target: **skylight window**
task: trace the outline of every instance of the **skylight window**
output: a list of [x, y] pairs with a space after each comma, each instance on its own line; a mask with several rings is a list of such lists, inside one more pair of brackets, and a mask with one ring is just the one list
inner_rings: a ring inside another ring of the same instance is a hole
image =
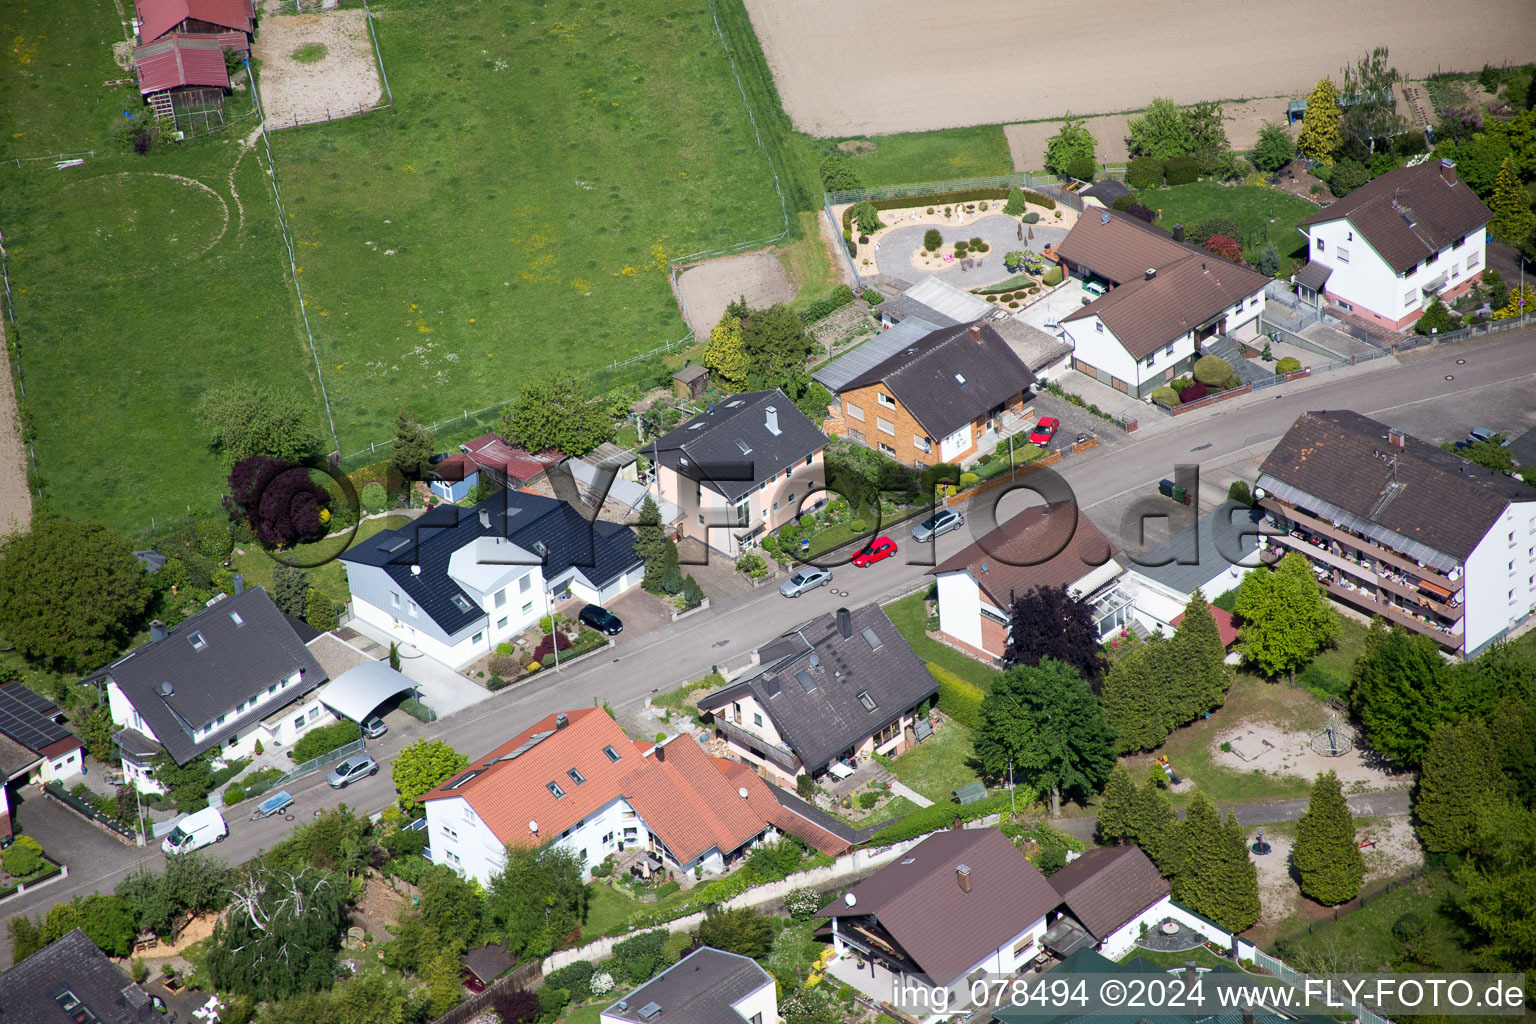
[[229, 614], [231, 621], [238, 627], [242, 625], [244, 621], [238, 612], [232, 610]]
[[557, 800], [562, 798], [566, 795], [564, 790], [554, 781], [547, 783], [547, 788], [551, 794]]
[[194, 650], [201, 651], [207, 646], [207, 642], [200, 632], [194, 631], [188, 637], [189, 642]]
[[868, 692], [864, 691], [859, 693], [858, 698], [867, 711], [872, 712], [876, 710], [877, 706], [875, 702]]
[[796, 671], [795, 678], [804, 691], [808, 693], [812, 691], [816, 688], [816, 684], [810, 673], [803, 669]]
[[872, 651], [880, 649], [883, 643], [879, 636], [873, 628], [867, 626], [861, 629], [861, 634], [868, 644]]
[[965, 377], [961, 374], [957, 373], [953, 375], [959, 384], [963, 386], [967, 383]]
[[452, 603], [462, 612], [467, 613], [471, 611], [471, 606], [467, 599], [462, 594], [456, 594], [451, 597]]
[[585, 778], [579, 770], [574, 768], [567, 771], [568, 776], [577, 786], [581, 785], [586, 781]]
[[615, 763], [621, 759], [621, 755], [610, 745], [603, 748], [603, 752], [609, 760], [611, 762]]

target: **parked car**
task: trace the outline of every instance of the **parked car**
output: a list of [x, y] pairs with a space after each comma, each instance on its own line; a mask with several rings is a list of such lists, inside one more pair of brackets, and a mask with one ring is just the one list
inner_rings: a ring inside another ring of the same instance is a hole
[[818, 567], [807, 567], [793, 575], [780, 586], [781, 595], [790, 598], [797, 598], [804, 593], [831, 582], [832, 576], [831, 571]]
[[333, 788], [344, 788], [352, 782], [377, 774], [380, 764], [371, 756], [366, 754], [345, 759], [328, 774], [327, 782]]
[[361, 725], [361, 733], [368, 739], [376, 739], [388, 733], [388, 726], [380, 716], [369, 716]]
[[924, 520], [910, 531], [913, 539], [920, 543], [926, 543], [943, 534], [959, 528], [964, 522], [963, 514], [951, 509], [943, 509]]
[[162, 850], [168, 856], [192, 851], [214, 843], [222, 842], [228, 833], [227, 825], [218, 808], [208, 807], [187, 815], [162, 842]]
[[621, 633], [623, 629], [623, 623], [617, 616], [605, 609], [595, 604], [587, 604], [581, 610], [578, 617], [580, 622], [605, 635], [612, 636]]
[[1501, 436], [1501, 432], [1485, 427], [1475, 427], [1468, 433], [1467, 440], [1470, 444], [1474, 444], [1487, 441], [1494, 441]]
[[1048, 445], [1060, 427], [1059, 420], [1055, 417], [1045, 416], [1040, 418], [1036, 425], [1031, 431], [1028, 439], [1030, 443], [1043, 447]]
[[888, 536], [880, 536], [855, 553], [852, 559], [852, 564], [860, 569], [897, 554], [898, 549], [896, 542]]

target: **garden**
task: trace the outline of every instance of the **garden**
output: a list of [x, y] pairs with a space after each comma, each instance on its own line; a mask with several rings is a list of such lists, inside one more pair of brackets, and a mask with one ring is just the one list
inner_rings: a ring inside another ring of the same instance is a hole
[[582, 656], [610, 644], [609, 638], [564, 614], [557, 612], [540, 618], [536, 626], [513, 640], [499, 643], [493, 653], [467, 667], [463, 674], [482, 682], [488, 690], [495, 692], [555, 664], [557, 655], [561, 662]]
[[0, 855], [0, 899], [16, 893], [21, 886], [34, 884], [53, 876], [62, 870], [58, 863], [47, 857], [40, 843], [29, 835], [18, 835]]
[[[1190, 373], [1181, 376], [1154, 390], [1151, 397], [1155, 404], [1167, 409], [1219, 396], [1228, 391], [1241, 387], [1243, 383], [1228, 362], [1214, 355], [1205, 355], [1196, 360]], [[1291, 357], [1280, 361], [1287, 369], [1277, 364], [1276, 372], [1289, 372], [1300, 368], [1299, 362]]]
[[1299, 222], [1319, 209], [1314, 203], [1268, 186], [1244, 184], [1226, 185], [1210, 181], [1199, 181], [1186, 184], [1140, 188], [1136, 201], [1154, 212], [1156, 225], [1170, 232], [1175, 224], [1185, 226], [1187, 240], [1203, 246], [1211, 236], [1200, 238], [1193, 229], [1218, 217], [1230, 221], [1243, 258], [1257, 262], [1266, 245], [1273, 245], [1281, 259], [1274, 275], [1287, 278], [1297, 262], [1305, 262], [1305, 238], [1296, 230]]

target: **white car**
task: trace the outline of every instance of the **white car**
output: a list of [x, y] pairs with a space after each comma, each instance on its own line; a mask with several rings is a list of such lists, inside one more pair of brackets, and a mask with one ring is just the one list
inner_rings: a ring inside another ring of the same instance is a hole
[[172, 831], [162, 842], [162, 850], [168, 856], [192, 851], [214, 843], [222, 842], [228, 833], [227, 825], [218, 808], [209, 807], [190, 814], [180, 820]]
[[809, 591], [831, 582], [833, 576], [829, 570], [818, 567], [806, 567], [792, 576], [781, 585], [780, 589], [781, 595], [790, 598], [796, 598]]
[[920, 543], [925, 543], [943, 534], [957, 529], [964, 524], [964, 515], [952, 509], [942, 509], [913, 528], [911, 537]]

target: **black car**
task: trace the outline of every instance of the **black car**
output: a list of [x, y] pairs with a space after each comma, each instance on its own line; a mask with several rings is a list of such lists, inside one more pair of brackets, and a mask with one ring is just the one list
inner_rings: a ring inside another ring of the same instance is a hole
[[612, 636], [621, 633], [623, 629], [623, 623], [618, 617], [600, 606], [593, 604], [588, 604], [582, 608], [579, 614], [580, 622], [606, 635]]

